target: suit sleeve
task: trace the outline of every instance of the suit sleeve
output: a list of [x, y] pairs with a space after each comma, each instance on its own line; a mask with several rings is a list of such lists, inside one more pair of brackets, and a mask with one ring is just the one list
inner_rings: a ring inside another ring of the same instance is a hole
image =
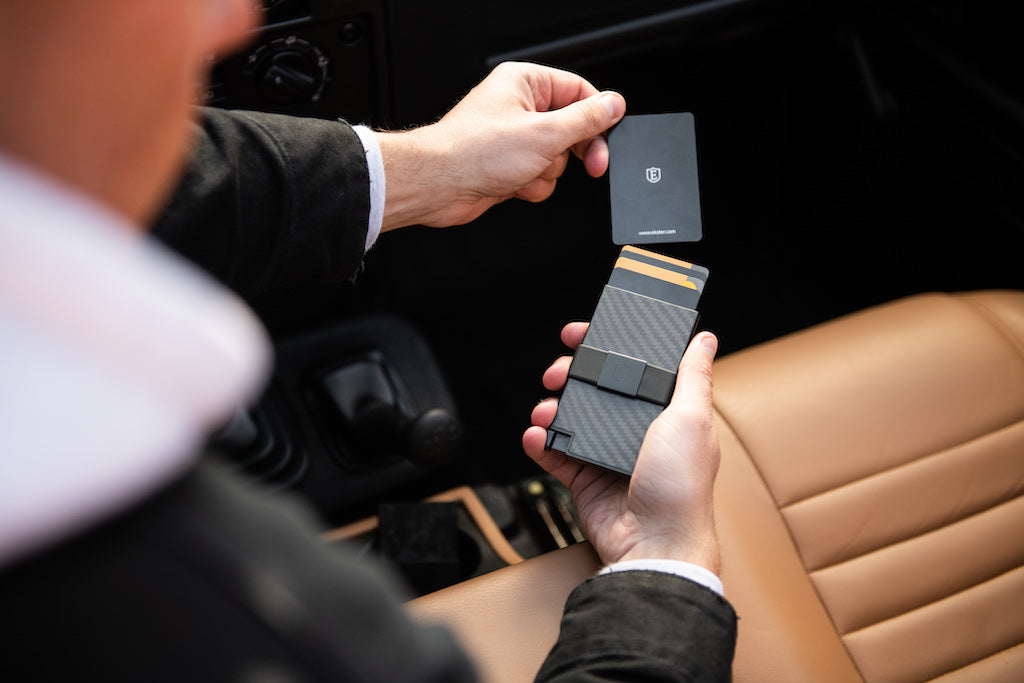
[[650, 571], [629, 571], [598, 576], [577, 587], [567, 600], [558, 640], [541, 668], [536, 680], [540, 682], [582, 681], [651, 681], [696, 682], [729, 681], [736, 639], [736, 615], [729, 603], [712, 591], [691, 581], [669, 574]]
[[363, 146], [350, 126], [342, 122], [300, 118], [265, 113], [208, 109], [194, 132], [193, 150], [182, 180], [152, 229], [155, 236], [247, 298], [280, 286], [345, 281], [357, 271], [362, 259], [370, 207], [368, 170]]

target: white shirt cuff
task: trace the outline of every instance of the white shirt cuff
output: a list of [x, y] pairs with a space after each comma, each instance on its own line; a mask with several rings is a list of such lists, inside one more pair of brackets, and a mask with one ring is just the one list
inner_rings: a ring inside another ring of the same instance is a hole
[[382, 156], [379, 145], [372, 130], [365, 126], [360, 125], [352, 127], [362, 143], [366, 156], [370, 185], [370, 207], [369, 220], [364, 250], [368, 250], [373, 245], [380, 233], [382, 225], [385, 199], [385, 176]]
[[663, 559], [638, 559], [613, 563], [603, 568], [597, 575], [623, 571], [655, 571], [672, 574], [695, 582], [711, 590], [720, 596], [724, 596], [724, 590], [720, 578], [709, 570], [701, 566], [683, 561]]

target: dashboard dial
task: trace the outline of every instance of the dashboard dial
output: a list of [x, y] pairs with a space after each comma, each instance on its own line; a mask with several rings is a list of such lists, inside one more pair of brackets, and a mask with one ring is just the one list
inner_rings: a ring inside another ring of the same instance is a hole
[[320, 100], [329, 81], [330, 60], [320, 49], [311, 43], [292, 35], [265, 44], [249, 56], [247, 71], [254, 80], [258, 91], [263, 98], [276, 104], [316, 103]]

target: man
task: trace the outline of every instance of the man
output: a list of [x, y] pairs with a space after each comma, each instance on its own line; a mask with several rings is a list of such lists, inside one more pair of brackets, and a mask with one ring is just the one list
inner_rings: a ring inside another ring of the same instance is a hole
[[[465, 222], [511, 196], [538, 202], [550, 194], [572, 151], [595, 176], [608, 166], [602, 134], [625, 111], [621, 96], [597, 91], [575, 75], [527, 65], [503, 65], [438, 124], [402, 134], [379, 134], [338, 123], [292, 121], [255, 114], [212, 113], [197, 138], [190, 101], [210, 56], [239, 46], [254, 20], [249, 0], [10, 0], [0, 5], [0, 208], [0, 596], [7, 665], [40, 680], [472, 680], [472, 668], [444, 630], [410, 623], [395, 601], [390, 581], [357, 559], [321, 546], [303, 512], [287, 503], [269, 500], [196, 460], [206, 433], [258, 389], [267, 372], [267, 344], [255, 320], [232, 294], [158, 247], [141, 233], [166, 204], [192, 149], [190, 166], [161, 223], [171, 239], [244, 290], [307, 267], [344, 278], [379, 231], [415, 223], [442, 226]], [[717, 591], [718, 554], [710, 504], [719, 451], [710, 418], [711, 362], [717, 342], [708, 334], [698, 336], [683, 358], [674, 401], [651, 429], [631, 482], [543, 451], [541, 436], [555, 405], [539, 405], [523, 443], [529, 455], [572, 487], [587, 533], [611, 571], [582, 585], [567, 604], [561, 637], [539, 678], [631, 680], [642, 673], [672, 680], [727, 678], [736, 618]], [[242, 196], [274, 217], [249, 224]], [[550, 389], [565, 382], [564, 360], [544, 376]], [[570, 346], [579, 342], [583, 327], [572, 324], [562, 335]]]

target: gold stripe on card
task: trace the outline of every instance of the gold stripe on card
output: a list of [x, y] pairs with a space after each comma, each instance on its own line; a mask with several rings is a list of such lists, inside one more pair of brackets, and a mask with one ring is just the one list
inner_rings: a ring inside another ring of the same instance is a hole
[[620, 268], [665, 281], [684, 287], [695, 290], [697, 289], [696, 284], [688, 279], [685, 275], [679, 273], [655, 266], [636, 261], [632, 259], [620, 257], [615, 264], [614, 268]]
[[673, 264], [689, 269], [693, 269], [693, 264], [691, 263], [676, 259], [654, 252], [627, 245], [622, 248], [621, 252], [634, 253]]

